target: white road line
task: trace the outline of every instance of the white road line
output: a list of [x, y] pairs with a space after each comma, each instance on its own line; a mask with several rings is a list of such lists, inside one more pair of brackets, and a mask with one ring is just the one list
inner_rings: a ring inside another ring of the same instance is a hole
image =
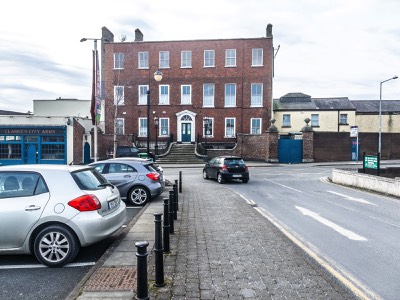
[[370, 205], [377, 206], [379, 206], [366, 200], [360, 198], [356, 198], [339, 193], [333, 191], [329, 191], [329, 189], [327, 192], [343, 197], [348, 200], [357, 202]]
[[295, 189], [289, 186], [284, 185], [268, 179], [264, 178], [265, 181], [269, 181], [270, 182], [286, 188], [289, 189], [293, 190], [297, 192], [302, 193], [302, 191]]
[[367, 239], [359, 235], [340, 226], [322, 217], [317, 213], [302, 207], [296, 206], [295, 206], [303, 215], [312, 217], [313, 218], [323, 224], [331, 228], [349, 239], [359, 241], [367, 241]]
[[253, 206], [256, 205], [256, 202], [250, 199], [247, 199], [246, 196], [238, 192], [234, 192], [237, 194], [248, 203], [248, 204]]
[[263, 216], [268, 220], [286, 236], [294, 243], [302, 249], [312, 258], [318, 263], [334, 277], [340, 282], [344, 285], [348, 287], [359, 299], [366, 300], [376, 299], [377, 300], [381, 298], [347, 272], [347, 271], [339, 269], [336, 265], [337, 264], [326, 257], [320, 255], [318, 250], [312, 244], [306, 243], [295, 236], [263, 208], [257, 207], [255, 209]]
[[[15, 269], [30, 269], [43, 268], [47, 268], [47, 266], [40, 264], [36, 264], [32, 265], [10, 265], [0, 266], [0, 270]], [[64, 266], [65, 267], [80, 267], [91, 266], [95, 265], [95, 262], [89, 262], [85, 263], [71, 263]]]

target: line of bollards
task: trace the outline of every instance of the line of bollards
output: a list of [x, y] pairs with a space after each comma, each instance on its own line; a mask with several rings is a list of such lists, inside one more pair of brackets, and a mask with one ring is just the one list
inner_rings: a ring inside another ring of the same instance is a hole
[[[181, 193], [182, 185], [182, 175], [180, 170], [179, 175], [179, 186], [177, 179], [173, 185], [173, 189], [169, 191], [169, 198], [163, 198], [163, 213], [154, 213], [155, 221], [155, 241], [154, 245], [155, 261], [155, 282], [154, 286], [159, 287], [165, 286], [164, 275], [164, 268], [163, 253], [167, 254], [170, 253], [170, 240], [169, 235], [174, 233], [174, 220], [177, 220], [177, 211], [179, 210], [178, 197], [178, 185]], [[147, 248], [149, 244], [147, 241], [143, 241], [135, 243], [137, 250], [136, 257], [137, 255], [137, 294], [136, 299], [141, 300], [145, 300], [149, 299], [148, 292], [147, 261]], [[162, 216], [164, 217], [162, 221]]]

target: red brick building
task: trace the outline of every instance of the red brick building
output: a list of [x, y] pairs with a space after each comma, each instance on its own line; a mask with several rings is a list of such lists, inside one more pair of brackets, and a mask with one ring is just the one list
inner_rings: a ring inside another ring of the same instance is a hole
[[[137, 28], [134, 42], [114, 42], [114, 36], [107, 28], [103, 27], [102, 60], [102, 79], [105, 104], [105, 135], [113, 134], [116, 129], [117, 142], [125, 141], [128, 135], [141, 145], [146, 144], [148, 131], [147, 120], [149, 112], [150, 142], [153, 146], [156, 138], [161, 142], [172, 136], [174, 142], [191, 143], [207, 139], [208, 143], [235, 143], [237, 134], [259, 135], [266, 131], [270, 124], [271, 113], [273, 58], [273, 47], [272, 24], [266, 27], [266, 36], [257, 38], [173, 41], [144, 41], [142, 33]], [[162, 80], [158, 83], [152, 75], [158, 70], [162, 72]], [[150, 105], [148, 106], [146, 93], [150, 87]], [[154, 118], [158, 118], [158, 128], [155, 127]]]

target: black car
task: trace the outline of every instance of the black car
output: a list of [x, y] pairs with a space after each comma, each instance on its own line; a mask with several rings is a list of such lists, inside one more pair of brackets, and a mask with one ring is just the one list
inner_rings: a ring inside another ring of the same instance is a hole
[[248, 168], [242, 158], [237, 156], [220, 156], [213, 158], [208, 162], [203, 169], [203, 178], [206, 179], [212, 178], [217, 180], [219, 183], [223, 183], [227, 180], [238, 179], [245, 183], [249, 182], [249, 173]]
[[[139, 153], [140, 151], [137, 147], [131, 146], [117, 146], [116, 156], [114, 157], [139, 157]], [[113, 154], [114, 150], [113, 148], [109, 148], [107, 152], [107, 158], [113, 158]]]

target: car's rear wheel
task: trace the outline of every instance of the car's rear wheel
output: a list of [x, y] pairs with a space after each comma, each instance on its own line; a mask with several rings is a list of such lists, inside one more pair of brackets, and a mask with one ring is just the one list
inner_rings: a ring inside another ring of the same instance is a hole
[[243, 178], [242, 181], [244, 183], [248, 183], [249, 182], [249, 178]]
[[208, 175], [207, 174], [206, 170], [203, 170], [203, 178], [205, 179], [209, 179]]
[[225, 182], [225, 181], [221, 174], [219, 173], [218, 172], [217, 179], [218, 183], [220, 183], [221, 184]]
[[147, 189], [141, 186], [136, 186], [131, 189], [128, 194], [128, 199], [131, 204], [135, 206], [141, 206], [146, 204], [150, 199], [150, 194]]
[[63, 226], [59, 225], [51, 225], [41, 230], [36, 237], [34, 241], [34, 253], [36, 257], [40, 262], [49, 267], [61, 267], [74, 259], [80, 250], [80, 245], [75, 235], [70, 230]]

